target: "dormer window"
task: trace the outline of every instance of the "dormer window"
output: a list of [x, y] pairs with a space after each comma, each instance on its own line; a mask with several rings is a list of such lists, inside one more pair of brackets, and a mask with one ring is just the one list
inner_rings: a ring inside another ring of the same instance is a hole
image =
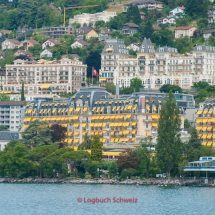
[[110, 43], [109, 48], [112, 48], [114, 46], [111, 44]]

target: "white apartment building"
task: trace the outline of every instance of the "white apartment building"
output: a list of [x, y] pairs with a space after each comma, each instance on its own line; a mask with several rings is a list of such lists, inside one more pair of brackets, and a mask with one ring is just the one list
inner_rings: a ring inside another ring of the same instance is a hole
[[0, 104], [0, 126], [4, 126], [8, 128], [11, 131], [19, 131], [20, 127], [20, 126], [22, 123], [23, 118], [22, 115], [22, 108], [25, 107], [26, 102], [24, 101], [1, 101]]
[[66, 58], [60, 60], [50, 61], [43, 60], [35, 61], [26, 61], [18, 59], [14, 61], [14, 64], [10, 65], [6, 65], [6, 81], [2, 88], [6, 91], [11, 91], [17, 93], [21, 91], [22, 82], [24, 82], [25, 94], [31, 95], [52, 94], [50, 93], [59, 94], [73, 92], [79, 89], [86, 84], [86, 73], [87, 66], [82, 63], [81, 61], [73, 60]]
[[170, 47], [160, 47], [155, 50], [151, 40], [145, 38], [142, 43], [136, 57], [130, 56], [124, 47], [125, 47], [123, 40], [114, 39], [108, 40], [101, 54], [101, 68], [100, 72], [101, 76], [100, 83], [111, 82], [120, 86], [129, 87], [130, 85], [130, 80], [135, 77], [139, 77], [146, 88], [159, 89], [164, 84], [172, 84], [177, 85], [185, 89], [189, 89], [195, 82], [204, 81], [210, 84], [215, 84], [214, 73], [215, 75], [215, 47], [204, 45], [196, 45], [191, 53], [185, 54], [178, 54], [177, 49]]
[[73, 23], [79, 23], [82, 27], [85, 23], [86, 24], [92, 23], [93, 25], [97, 22], [95, 21], [101, 21], [108, 22], [110, 19], [111, 18], [116, 16], [116, 12], [104, 11], [103, 12], [99, 12], [94, 14], [85, 13], [73, 16], [75, 17], [71, 19], [69, 19], [69, 23], [70, 27]]

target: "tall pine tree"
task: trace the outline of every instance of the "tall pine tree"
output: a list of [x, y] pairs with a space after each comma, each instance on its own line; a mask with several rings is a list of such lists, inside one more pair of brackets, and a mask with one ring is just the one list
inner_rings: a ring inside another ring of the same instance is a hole
[[181, 122], [179, 114], [179, 109], [177, 106], [174, 95], [171, 91], [167, 96], [166, 95], [165, 101], [160, 113], [160, 116], [158, 128], [158, 134], [156, 150], [157, 152], [156, 157], [157, 155], [157, 161], [159, 166], [162, 170], [166, 171], [169, 179], [170, 177], [170, 173], [174, 166], [178, 165], [178, 163], [182, 154], [182, 146], [180, 138], [180, 126]]
[[100, 141], [99, 136], [94, 136], [91, 147], [91, 156], [92, 160], [101, 162], [102, 160], [102, 143]]
[[24, 82], [22, 82], [21, 96], [21, 101], [25, 101], [24, 90]]
[[140, 24], [142, 20], [141, 19], [140, 13], [138, 7], [135, 5], [130, 4], [127, 10], [126, 17], [128, 22], [133, 22], [138, 25]]

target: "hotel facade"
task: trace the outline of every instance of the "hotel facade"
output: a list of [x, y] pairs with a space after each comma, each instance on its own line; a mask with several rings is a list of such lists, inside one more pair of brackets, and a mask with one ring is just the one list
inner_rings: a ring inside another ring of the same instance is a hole
[[141, 79], [146, 89], [159, 89], [164, 84], [168, 84], [177, 85], [184, 89], [189, 89], [195, 82], [203, 81], [211, 84], [215, 84], [215, 48], [207, 45], [196, 45], [191, 53], [179, 54], [176, 48], [168, 47], [158, 47], [156, 51], [150, 39], [145, 38], [142, 43], [137, 53], [137, 57], [130, 56], [123, 40], [117, 39], [112, 39], [108, 40], [101, 54], [101, 60], [100, 81], [101, 83], [112, 82], [115, 84], [119, 84], [120, 87], [130, 87], [130, 79], [137, 77]]
[[86, 84], [87, 68], [87, 65], [85, 65], [81, 62], [76, 60], [72, 60], [65, 58], [60, 60], [48, 61], [42, 59], [37, 61], [26, 61], [18, 59], [14, 61], [14, 64], [10, 65], [6, 65], [6, 73], [5, 82], [3, 85], [3, 90], [16, 93], [20, 93], [22, 84], [23, 81], [25, 90], [25, 95], [39, 95], [50, 94], [50, 90], [51, 91], [56, 94], [60, 94], [64, 93], [73, 92], [79, 89]]
[[197, 114], [196, 123], [196, 128], [198, 132], [199, 138], [203, 139], [202, 140], [202, 145], [205, 145], [215, 148], [215, 99], [211, 99], [213, 100], [208, 100], [203, 103], [202, 102], [199, 106], [199, 108], [196, 114]]
[[[63, 142], [70, 146], [77, 146], [83, 142], [85, 134], [87, 134], [91, 136], [98, 135], [105, 148], [113, 148], [117, 145], [134, 147], [139, 145], [140, 140], [150, 135], [153, 139], [153, 144], [156, 145], [158, 122], [160, 111], [164, 102], [165, 93], [135, 93], [128, 97], [115, 98], [103, 88], [95, 87], [88, 88], [81, 88], [79, 92], [72, 97], [65, 100], [53, 101], [53, 99], [39, 98], [28, 103], [25, 110], [24, 124], [22, 130], [27, 128], [30, 122], [36, 120], [46, 121], [50, 125], [55, 124], [59, 124], [67, 128], [66, 138]], [[192, 95], [186, 94], [174, 94], [179, 107], [181, 120], [181, 129], [183, 129], [185, 112], [188, 107], [189, 109], [189, 101], [187, 101], [185, 96], [189, 96], [193, 98]]]

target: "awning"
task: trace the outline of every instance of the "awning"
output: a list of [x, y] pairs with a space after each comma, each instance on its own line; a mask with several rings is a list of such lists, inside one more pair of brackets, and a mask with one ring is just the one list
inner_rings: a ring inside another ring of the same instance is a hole
[[207, 132], [208, 131], [212, 130], [212, 126], [208, 126], [207, 128]]
[[74, 123], [73, 127], [74, 126], [75, 127], [79, 127], [79, 123]]
[[158, 127], [158, 123], [154, 123], [153, 121], [152, 126], [154, 127]]
[[108, 48], [104, 51], [108, 52], [112, 52], [113, 50], [113, 48]]
[[208, 114], [212, 114], [213, 112], [214, 111], [210, 109], [208, 112]]
[[198, 110], [196, 114], [198, 115], [202, 114], [203, 111], [202, 110]]
[[150, 106], [146, 106], [146, 110], [149, 111], [150, 111]]
[[124, 122], [123, 125], [125, 127], [129, 126], [129, 122]]
[[136, 134], [137, 130], [132, 130], [132, 134]]
[[150, 132], [148, 131], [146, 131], [146, 136], [150, 136]]
[[102, 123], [102, 127], [106, 127], [106, 123]]
[[208, 120], [208, 118], [204, 119], [203, 118], [203, 123], [206, 123]]
[[106, 81], [108, 79], [106, 78], [100, 78], [99, 81]]
[[75, 139], [74, 142], [75, 143], [79, 143], [79, 139]]
[[125, 130], [124, 129], [123, 134], [125, 134], [125, 135], [130, 133], [130, 131], [129, 130]]
[[110, 134], [113, 135], [114, 135], [114, 131], [111, 131]]
[[72, 106], [70, 109], [69, 107], [69, 112], [72, 112], [74, 108]]
[[212, 138], [212, 134], [207, 134], [207, 139], [211, 139]]
[[159, 119], [159, 116], [157, 115], [152, 115], [152, 117], [151, 115], [152, 119]]
[[130, 105], [126, 107], [128, 108], [126, 109], [131, 110], [132, 109], [132, 105]]
[[132, 122], [132, 126], [136, 126], [137, 124], [137, 122]]
[[202, 127], [201, 126], [197, 126], [196, 129], [198, 130], [202, 130]]
[[123, 123], [118, 123], [118, 126], [122, 126]]
[[77, 131], [73, 134], [76, 136], [79, 135], [79, 131]]
[[32, 119], [29, 117], [28, 117], [24, 119], [24, 122], [28, 122]]
[[74, 110], [77, 112], [81, 111], [80, 110], [80, 107], [78, 107]]
[[127, 114], [126, 117], [127, 118], [131, 118], [131, 114]]
[[212, 146], [212, 142], [210, 140], [208, 143], [207, 141], [207, 146]]
[[153, 111], [156, 112], [156, 108], [157, 107], [153, 106]]
[[198, 123], [200, 123], [204, 120], [200, 119], [197, 119], [196, 122]]
[[46, 84], [47, 85], [43, 85], [39, 88], [43, 89], [47, 89], [50, 88], [50, 85]]
[[202, 137], [204, 140], [207, 136], [207, 134], [203, 134]]
[[88, 109], [88, 107], [84, 107], [83, 112], [86, 112]]
[[82, 123], [82, 127], [86, 127], [86, 123]]
[[207, 144], [207, 142], [205, 141], [201, 143], [203, 144], [201, 145], [206, 146]]
[[202, 130], [205, 131], [207, 130], [207, 127], [202, 127]]
[[203, 112], [203, 114], [207, 114], [208, 113], [208, 109], [205, 109]]

